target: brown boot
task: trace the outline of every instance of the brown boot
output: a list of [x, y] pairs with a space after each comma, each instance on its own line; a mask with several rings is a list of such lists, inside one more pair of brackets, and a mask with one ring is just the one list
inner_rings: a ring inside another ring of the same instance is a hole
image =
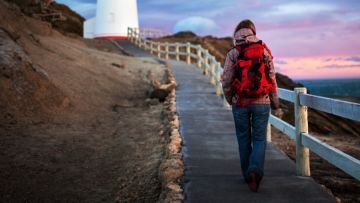
[[249, 172], [248, 175], [248, 185], [251, 191], [256, 192], [258, 191], [258, 179], [256, 173], [252, 172]]

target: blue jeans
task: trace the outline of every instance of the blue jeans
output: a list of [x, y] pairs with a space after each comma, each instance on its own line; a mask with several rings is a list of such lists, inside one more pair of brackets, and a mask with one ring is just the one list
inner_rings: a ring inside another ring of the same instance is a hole
[[266, 143], [266, 137], [267, 125], [269, 117], [270, 109], [270, 104], [254, 104], [244, 107], [237, 107], [234, 105], [232, 106], [232, 110], [234, 118], [236, 130], [236, 134], [239, 148], [241, 168], [245, 180], [248, 180], [248, 172], [255, 172], [261, 179], [263, 175], [264, 166]]

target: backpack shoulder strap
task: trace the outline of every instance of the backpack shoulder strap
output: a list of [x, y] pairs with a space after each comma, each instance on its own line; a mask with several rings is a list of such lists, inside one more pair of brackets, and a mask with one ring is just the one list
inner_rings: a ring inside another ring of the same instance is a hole
[[237, 48], [237, 46], [235, 46], [231, 47], [230, 49], [228, 49], [227, 53], [231, 52], [233, 49], [237, 49], [239, 51]]
[[232, 48], [234, 48], [240, 53], [242, 49], [240, 45], [237, 45]]
[[249, 46], [249, 44], [245, 44], [241, 45], [237, 45], [233, 48], [237, 48], [235, 49], [237, 50], [239, 54], [237, 58], [239, 60], [244, 58], [244, 52], [245, 48]]
[[262, 44], [264, 48], [269, 55], [272, 60], [273, 58], [272, 53], [271, 52], [267, 45], [263, 42], [262, 43]]

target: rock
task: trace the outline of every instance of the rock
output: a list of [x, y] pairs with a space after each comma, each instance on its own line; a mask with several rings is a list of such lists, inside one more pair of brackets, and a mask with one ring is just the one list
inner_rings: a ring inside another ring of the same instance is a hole
[[156, 105], [160, 104], [159, 99], [152, 99], [148, 98], [144, 101], [149, 105]]
[[111, 63], [112, 66], [122, 69], [126, 68], [125, 67], [123, 64]]
[[170, 111], [174, 113], [178, 112], [177, 111], [175, 103], [174, 105], [171, 105], [170, 107]]
[[122, 100], [120, 101], [116, 104], [115, 104], [111, 107], [114, 112], [119, 112], [121, 108], [130, 108], [135, 106], [136, 105], [132, 102], [127, 100]]
[[181, 141], [179, 142], [175, 142], [168, 145], [168, 153], [170, 156], [173, 155], [178, 154], [180, 152], [181, 148]]
[[160, 196], [159, 201], [159, 202], [168, 203], [182, 203], [184, 199], [184, 197], [182, 193], [183, 190], [182, 189], [178, 184], [174, 183], [169, 183], [165, 188]]
[[153, 90], [151, 93], [150, 98], [158, 98], [161, 102], [165, 101], [166, 98], [172, 90], [176, 88], [176, 84], [177, 83], [173, 82], [167, 84], [163, 84], [158, 80], [153, 80], [152, 83]]
[[32, 67], [32, 69], [41, 75], [46, 79], [49, 80], [49, 78], [47, 72], [38, 65], [34, 64]]
[[27, 34], [29, 35], [31, 40], [35, 42], [35, 43], [39, 45], [40, 44], [41, 44], [40, 40], [38, 36], [36, 36], [36, 34], [30, 32], [30, 33]]
[[167, 184], [173, 181], [176, 182], [179, 177], [183, 176], [183, 163], [181, 160], [175, 159], [169, 159], [165, 161], [160, 165], [159, 178], [160, 179], [163, 186], [164, 187], [166, 187]]
[[165, 101], [166, 98], [169, 92], [170, 91], [168, 91], [164, 89], [155, 89], [151, 92], [150, 97], [151, 98], [153, 98], [151, 99], [155, 98], [159, 100], [161, 102]]
[[180, 137], [180, 135], [178, 129], [172, 129], [171, 133], [170, 138], [173, 137]]
[[171, 126], [174, 128], [178, 129], [179, 127], [179, 121], [178, 116], [174, 116], [174, 120], [170, 122]]
[[71, 104], [71, 102], [69, 98], [67, 97], [65, 97], [63, 101], [61, 106], [62, 108], [66, 108], [70, 106]]
[[168, 151], [169, 155], [173, 155], [179, 153], [181, 149], [181, 146], [182, 140], [179, 133], [177, 129], [175, 131], [174, 129], [171, 133], [170, 139], [170, 143], [168, 145]]
[[177, 193], [181, 193], [183, 191], [181, 187], [177, 184], [171, 183], [170, 183], [165, 187], [168, 189], [173, 191]]

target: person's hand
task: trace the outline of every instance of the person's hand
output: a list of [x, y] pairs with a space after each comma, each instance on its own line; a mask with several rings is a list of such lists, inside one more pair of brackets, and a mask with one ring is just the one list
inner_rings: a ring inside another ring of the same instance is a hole
[[280, 108], [276, 108], [278, 109], [273, 110], [272, 114], [277, 117], [281, 119], [284, 113], [282, 109]]

